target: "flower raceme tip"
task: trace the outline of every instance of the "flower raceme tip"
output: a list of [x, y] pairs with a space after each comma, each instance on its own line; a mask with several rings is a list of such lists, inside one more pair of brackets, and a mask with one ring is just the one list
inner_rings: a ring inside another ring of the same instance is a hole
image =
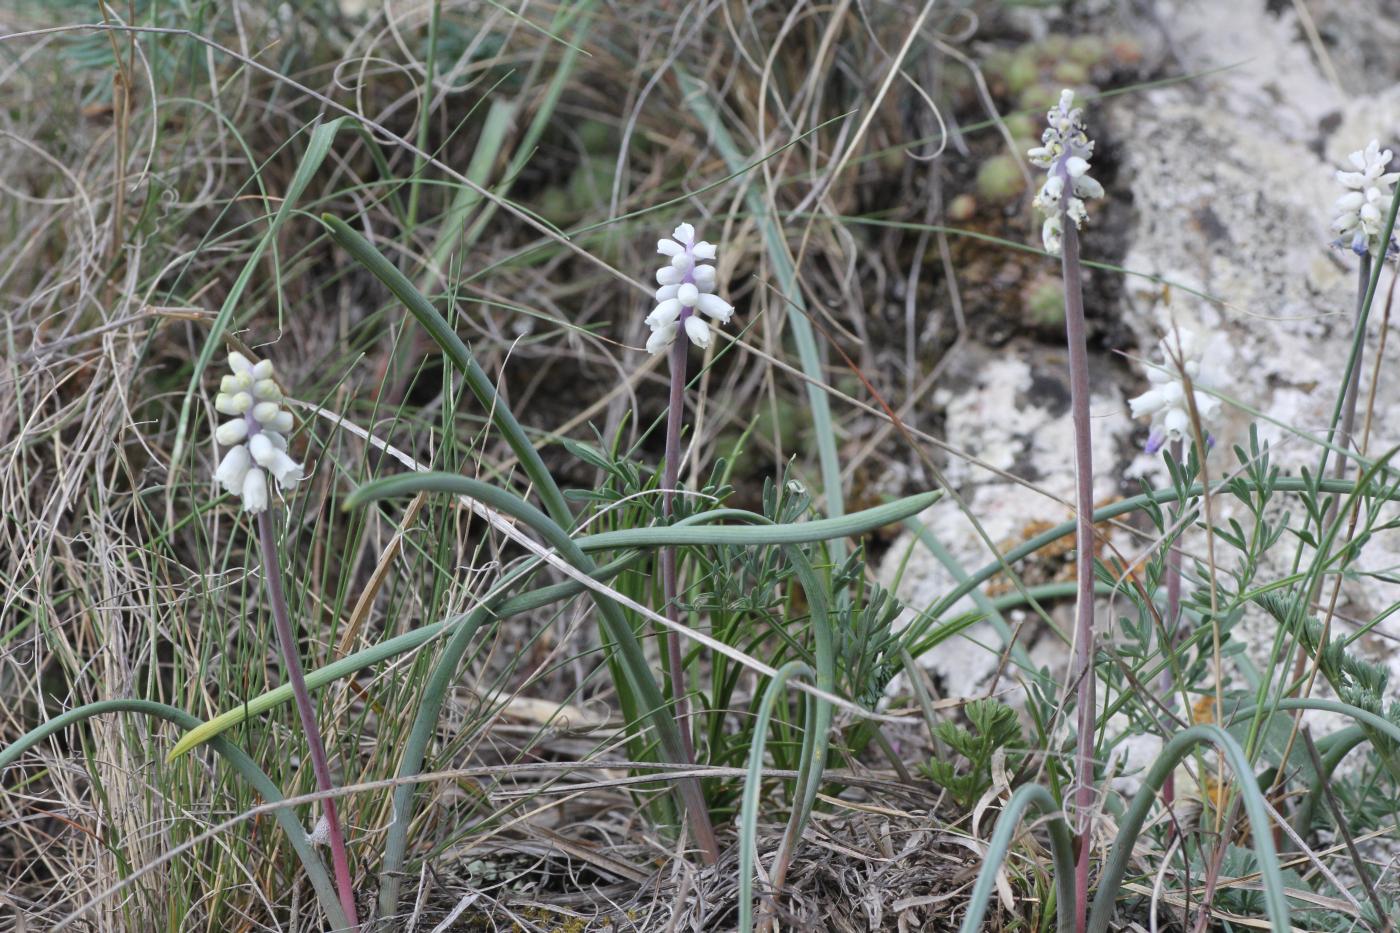
[[1336, 201], [1333, 227], [1340, 235], [1335, 245], [1348, 247], [1360, 256], [1377, 252], [1381, 236], [1394, 194], [1391, 188], [1400, 177], [1400, 172], [1385, 172], [1393, 158], [1391, 149], [1381, 150], [1377, 140], [1372, 140], [1365, 148], [1348, 155], [1353, 170], [1338, 170], [1334, 176], [1348, 190]]
[[1060, 254], [1063, 231], [1063, 217], [1067, 215], [1078, 229], [1087, 218], [1085, 200], [1101, 198], [1105, 194], [1101, 184], [1088, 174], [1095, 144], [1087, 135], [1082, 109], [1074, 107], [1074, 92], [1065, 88], [1057, 105], [1047, 113], [1047, 127], [1042, 136], [1042, 144], [1029, 150], [1027, 156], [1031, 163], [1047, 171], [1047, 177], [1034, 200], [1034, 205], [1047, 216], [1042, 228], [1043, 243], [1047, 252], [1056, 255]]
[[1133, 418], [1151, 417], [1151, 432], [1146, 448], [1148, 453], [1155, 453], [1169, 440], [1180, 440], [1188, 435], [1190, 426], [1190, 407], [1186, 395], [1186, 383], [1192, 383], [1192, 400], [1203, 427], [1218, 421], [1221, 408], [1220, 399], [1198, 389], [1204, 348], [1194, 332], [1182, 328], [1160, 342], [1163, 364], [1149, 364], [1147, 375], [1151, 386], [1148, 391], [1128, 401]]
[[269, 359], [255, 362], [238, 352], [230, 352], [228, 361], [231, 373], [223, 377], [215, 401], [216, 410], [232, 419], [219, 425], [215, 432], [216, 443], [228, 448], [215, 472], [215, 478], [227, 492], [240, 496], [247, 511], [258, 514], [268, 506], [268, 473], [272, 476], [280, 492], [291, 491], [301, 479], [301, 466], [288, 455], [286, 438], [293, 426], [293, 416], [281, 406], [283, 395], [275, 380], [273, 365]]
[[716, 259], [716, 246], [704, 241], [697, 241], [694, 226], [683, 222], [673, 231], [672, 238], [658, 240], [657, 252], [671, 260], [656, 273], [658, 287], [654, 297], [658, 303], [644, 321], [652, 331], [645, 348], [654, 355], [670, 347], [683, 327], [687, 339], [703, 349], [711, 345], [710, 325], [705, 316], [719, 324], [729, 323], [734, 308], [715, 293], [717, 282], [715, 266], [702, 263]]

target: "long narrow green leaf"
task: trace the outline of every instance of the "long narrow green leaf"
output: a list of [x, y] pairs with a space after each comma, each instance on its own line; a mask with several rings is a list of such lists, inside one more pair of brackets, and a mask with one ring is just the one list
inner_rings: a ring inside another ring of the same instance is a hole
[[[346, 508], [361, 506], [387, 497], [426, 490], [450, 493], [478, 501], [521, 522], [537, 534], [577, 571], [596, 580], [600, 570], [562, 527], [534, 506], [514, 494], [473, 479], [441, 473], [416, 473], [376, 481], [359, 487], [347, 498]], [[618, 691], [629, 690], [656, 732], [665, 755], [675, 764], [687, 761], [679, 727], [653, 675], [640, 641], [617, 602], [608, 596], [589, 587], [588, 592], [602, 618], [602, 627], [618, 653], [617, 658], [625, 682], [617, 685]], [[677, 791], [686, 809], [698, 814], [704, 811], [704, 799], [697, 779], [679, 781]]]
[[[936, 499], [940, 493], [926, 493], [836, 519], [826, 519], [789, 525], [773, 524], [713, 529], [686, 527], [727, 517], [749, 522], [764, 522], [763, 516], [744, 510], [717, 510], [687, 517], [673, 526], [604, 533], [577, 538], [577, 545], [586, 551], [645, 546], [723, 544], [756, 545], [806, 543], [825, 540], [832, 536], [863, 533], [900, 520], [901, 515], [919, 511]], [[459, 616], [394, 637], [307, 673], [308, 688], [316, 689], [423, 645], [467, 618]], [[171, 760], [232, 727], [292, 699], [291, 687], [284, 685], [254, 697], [201, 724], [179, 741], [166, 758]], [[424, 489], [453, 493], [460, 476], [425, 472], [375, 481], [379, 499]], [[507, 600], [498, 608], [497, 617], [503, 619], [575, 595], [585, 588], [580, 582], [566, 581]], [[634, 563], [639, 555], [626, 555], [600, 568], [596, 578], [604, 582]], [[1045, 588], [1045, 594], [1053, 594], [1054, 586]], [[1003, 599], [1010, 605], [1016, 600], [1012, 597]]]
[[[31, 730], [0, 752], [0, 771], [15, 762], [26, 751], [61, 730], [94, 717], [116, 712], [132, 712], [167, 721], [187, 730], [199, 726], [199, 720], [190, 714], [162, 703], [139, 699], [115, 699], [92, 703], [68, 711]], [[306, 871], [333, 928], [346, 930], [349, 925], [340, 905], [335, 888], [322, 862], [292, 810], [286, 807], [274, 809], [274, 814]], [[214, 739], [211, 744], [214, 751], [234, 768], [245, 781], [268, 803], [280, 802], [284, 797], [268, 775], [239, 747], [222, 739]]]
[[[824, 775], [830, 742], [833, 708], [830, 701], [808, 694], [810, 702], [799, 769], [798, 796], [790, 816], [776, 863], [774, 886], [781, 888], [790, 861], [800, 841], [802, 832], [811, 814]], [[794, 570], [809, 606], [817, 687], [829, 695], [836, 691], [835, 633], [831, 620], [826, 595], [827, 590], [805, 553], [796, 545], [786, 545], [784, 551]]]
[[[463, 614], [407, 632], [308, 672], [306, 676], [307, 689], [314, 690], [414, 649], [465, 623], [470, 614]], [[198, 722], [185, 734], [168, 754], [166, 760], [170, 761], [235, 726], [294, 699], [291, 684], [285, 684], [254, 697], [205, 722]], [[581, 583], [571, 580], [541, 588], [501, 602], [495, 609], [494, 619], [500, 620], [545, 606], [580, 594], [586, 587]], [[634, 564], [640, 555], [630, 553], [598, 569], [597, 579], [607, 580]]]
[[1286, 698], [1271, 704], [1243, 709], [1232, 715], [1232, 721], [1238, 721], [1256, 715], [1261, 711], [1311, 710], [1335, 713], [1354, 719], [1358, 724], [1375, 730], [1400, 744], [1400, 726], [1377, 714], [1340, 701], [1317, 698]]
[[170, 460], [170, 476], [167, 481], [169, 490], [176, 489], [175, 474], [180, 468], [195, 393], [213, 356], [222, 346], [222, 337], [231, 322], [249, 282], [259, 265], [263, 255], [275, 241], [277, 233], [329, 152], [335, 136], [347, 118], [340, 117], [314, 128], [306, 151], [272, 220], [229, 291], [214, 320], [194, 365], [190, 381], [185, 393], [176, 425], [176, 434]]
[[358, 262], [389, 288], [426, 330], [450, 360], [463, 374], [469, 387], [512, 449], [554, 521], [566, 528], [573, 526], [573, 514], [552, 475], [519, 423], [465, 344], [437, 310], [392, 263], [367, 240], [343, 221], [329, 214], [322, 214], [322, 220], [330, 230], [333, 238]]
[[[826, 380], [819, 351], [784, 235], [775, 217], [766, 207], [759, 191], [751, 185], [745, 189], [745, 202], [756, 223], [760, 226], [767, 248], [767, 258], [773, 267], [787, 315], [788, 327], [792, 334], [803, 372], [809, 378], [806, 388], [818, 450], [826, 512], [834, 518], [844, 514], [844, 497], [835, 434], [825, 387]], [[675, 64], [673, 68], [687, 104], [703, 125], [730, 171], [736, 173], [745, 169], [747, 164], [711, 101], [706, 87]], [[830, 548], [834, 563], [841, 563], [846, 553], [844, 541], [833, 540]]]
[[1087, 925], [1088, 933], [1106, 933], [1126, 871], [1149, 811], [1167, 778], [1181, 761], [1202, 744], [1214, 744], [1232, 769], [1250, 825], [1271, 928], [1276, 933], [1288, 933], [1292, 929], [1284, 884], [1274, 844], [1268, 809], [1246, 754], [1237, 741], [1218, 725], [1200, 724], [1185, 729], [1168, 741], [1144, 778], [1142, 786], [1119, 823], [1120, 828], [1098, 883]]
[[[766, 687], [752, 728], [752, 737], [738, 825], [739, 835], [739, 932], [746, 933], [752, 931], [753, 890], [757, 842], [758, 807], [761, 793], [763, 762], [768, 727], [775, 703], [785, 687], [788, 680], [795, 675], [812, 675], [812, 669], [803, 662], [794, 660], [786, 663], [779, 668]], [[812, 698], [808, 695], [809, 721], [811, 716]]]
[[[924, 510], [938, 500], [942, 493], [936, 491], [916, 495], [840, 517], [787, 524], [758, 524], [746, 527], [708, 525], [701, 527], [674, 525], [627, 529], [581, 536], [576, 540], [583, 550], [592, 551], [626, 547], [650, 547], [716, 545], [756, 546], [813, 543], [864, 534], [901, 521]], [[742, 510], [721, 509], [701, 514], [710, 522], [730, 517], [749, 522], [760, 515]]]
[[967, 904], [967, 909], [959, 933], [977, 933], [982, 930], [985, 911], [993, 894], [997, 873], [1005, 861], [1015, 835], [1027, 810], [1033, 806], [1045, 817], [1050, 833], [1054, 880], [1057, 894], [1057, 930], [1061, 933], [1073, 933], [1075, 926], [1073, 906], [1075, 900], [1073, 835], [1052, 795], [1043, 785], [1029, 784], [1014, 792], [997, 819], [994, 831], [982, 860], [982, 866]]

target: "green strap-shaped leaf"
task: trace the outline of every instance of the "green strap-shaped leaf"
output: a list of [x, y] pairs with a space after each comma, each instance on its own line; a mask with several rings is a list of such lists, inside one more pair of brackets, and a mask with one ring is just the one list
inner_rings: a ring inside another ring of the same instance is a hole
[[[803, 662], [795, 660], [783, 664], [770, 681], [764, 692], [754, 723], [746, 777], [742, 794], [739, 823], [739, 915], [738, 930], [742, 933], [751, 933], [754, 869], [756, 859], [758, 811], [762, 782], [762, 770], [768, 725], [777, 699], [793, 675], [812, 675], [811, 668]], [[809, 719], [812, 714], [812, 698], [809, 694], [807, 701]]]
[[573, 514], [553, 477], [519, 423], [465, 344], [438, 311], [395, 266], [367, 240], [342, 220], [325, 213], [322, 218], [337, 243], [385, 285], [415, 317], [465, 378], [469, 387], [513, 451], [555, 523], [567, 528], [572, 526]]
[[983, 865], [967, 904], [967, 911], [959, 933], [975, 933], [983, 928], [983, 919], [987, 905], [993, 893], [997, 873], [1004, 862], [1025, 813], [1033, 806], [1044, 818], [1049, 831], [1057, 897], [1057, 933], [1073, 933], [1075, 926], [1075, 865], [1072, 833], [1051, 793], [1043, 785], [1029, 784], [1016, 790], [1001, 811], [983, 859]]
[[[133, 698], [100, 701], [70, 710], [40, 725], [0, 752], [0, 771], [15, 762], [24, 752], [61, 730], [94, 717], [117, 712], [132, 712], [171, 722], [187, 730], [200, 724], [198, 719], [190, 714], [162, 703]], [[348, 923], [339, 903], [335, 888], [319, 856], [309, 841], [306, 831], [290, 807], [278, 807], [273, 813], [303, 865], [332, 926], [337, 929], [348, 929]], [[213, 750], [234, 768], [267, 803], [277, 803], [285, 798], [269, 776], [239, 747], [222, 739], [212, 741]]]
[[[352, 654], [306, 673], [307, 689], [314, 690], [414, 649], [459, 626], [468, 625], [469, 613], [413, 630]], [[253, 717], [291, 701], [293, 694], [290, 684], [285, 684], [250, 699], [205, 722], [196, 722], [167, 755], [167, 761], [171, 761], [199, 745]], [[504, 619], [577, 595], [586, 588], [578, 581], [567, 581], [537, 589], [507, 600], [494, 607], [493, 619]], [[599, 569], [597, 579], [608, 580], [637, 561], [640, 555], [635, 553], [623, 556]], [[491, 600], [493, 594], [489, 594], [482, 602]]]
[[1217, 724], [1199, 724], [1183, 730], [1168, 741], [1144, 777], [1143, 784], [1119, 824], [1119, 831], [1100, 877], [1087, 924], [1088, 933], [1106, 933], [1129, 862], [1148, 814], [1167, 777], [1200, 744], [1214, 744], [1235, 773], [1235, 780], [1250, 825], [1264, 890], [1266, 908], [1273, 933], [1288, 933], [1292, 930], [1284, 883], [1274, 843], [1268, 807], [1256, 781], [1249, 760], [1237, 741]]
[[[785, 524], [769, 523], [744, 526], [719, 526], [689, 527], [680, 523], [674, 525], [626, 529], [581, 536], [576, 540], [583, 550], [592, 551], [628, 547], [695, 546], [704, 545], [767, 546], [812, 543], [859, 535], [899, 522], [922, 511], [934, 503], [942, 494], [936, 491], [916, 495], [840, 517]], [[762, 517], [744, 510], [721, 509], [701, 514], [710, 522], [731, 518], [749, 522]]]
[[264, 254], [274, 242], [278, 232], [328, 153], [335, 136], [347, 118], [340, 117], [315, 127], [313, 131], [305, 154], [267, 230], [260, 239], [228, 293], [210, 328], [209, 333], [195, 362], [190, 381], [184, 396], [176, 426], [176, 434], [170, 461], [169, 489], [176, 489], [175, 477], [183, 454], [194, 395], [213, 356], [223, 345], [222, 337], [230, 324], [246, 289]]
[[[356, 489], [346, 500], [346, 508], [364, 505], [380, 499], [427, 490], [459, 495], [482, 503], [521, 522], [537, 534], [579, 573], [597, 580], [599, 568], [559, 524], [531, 504], [512, 493], [473, 479], [444, 473], [415, 473], [374, 481]], [[588, 587], [588, 594], [598, 608], [603, 629], [617, 651], [617, 661], [626, 684], [618, 684], [619, 691], [629, 691], [656, 732], [665, 756], [673, 763], [684, 763], [686, 759], [679, 726], [656, 681], [639, 639], [615, 599]], [[677, 790], [687, 810], [699, 812], [705, 807], [698, 780], [688, 779], [678, 782]]]

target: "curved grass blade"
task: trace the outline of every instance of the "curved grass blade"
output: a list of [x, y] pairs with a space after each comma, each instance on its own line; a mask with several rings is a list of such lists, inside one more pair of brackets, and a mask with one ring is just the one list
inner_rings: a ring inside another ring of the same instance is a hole
[[[381, 643], [346, 656], [330, 664], [307, 672], [306, 681], [308, 689], [314, 690], [414, 649], [467, 622], [470, 614], [463, 614], [393, 637]], [[294, 697], [288, 683], [265, 692], [205, 722], [194, 719], [195, 726], [182, 737], [167, 755], [167, 762], [251, 718], [290, 701]], [[548, 586], [505, 600], [496, 607], [493, 617], [497, 621], [581, 594], [586, 587], [574, 580]], [[623, 556], [599, 569], [597, 579], [609, 580], [636, 562], [641, 554], [634, 553]]]
[[915, 495], [872, 508], [838, 517], [789, 524], [771, 523], [757, 513], [736, 509], [717, 509], [691, 518], [704, 518], [707, 523], [732, 518], [752, 523], [758, 518], [762, 523], [749, 527], [719, 526], [678, 523], [671, 525], [627, 529], [580, 536], [576, 540], [581, 550], [592, 551], [623, 547], [644, 547], [722, 545], [749, 546], [790, 545], [832, 540], [866, 533], [903, 520], [926, 509], [941, 497], [942, 492], [934, 491]]
[[[823, 776], [829, 748], [833, 709], [832, 703], [808, 693], [809, 711], [799, 768], [799, 795], [774, 864], [773, 882], [775, 893], [782, 889], [787, 870], [813, 808]], [[836, 691], [835, 638], [826, 601], [826, 589], [806, 555], [798, 546], [790, 545], [783, 548], [795, 571], [808, 603], [814, 644], [813, 654], [816, 665], [816, 687], [828, 694]]]
[[[23, 753], [48, 737], [72, 725], [100, 715], [116, 712], [133, 712], [167, 721], [187, 730], [199, 725], [199, 720], [191, 714], [165, 704], [141, 699], [115, 699], [92, 703], [67, 711], [30, 731], [0, 752], [0, 771], [15, 762]], [[311, 845], [305, 829], [289, 807], [274, 809], [274, 814], [306, 871], [319, 901], [333, 928], [347, 929], [349, 924], [340, 906], [336, 890], [319, 856]], [[284, 797], [268, 775], [239, 747], [225, 740], [212, 739], [212, 748], [268, 803], [279, 803]]]
[[1372, 728], [1400, 744], [1400, 726], [1377, 714], [1344, 702], [1317, 698], [1286, 698], [1272, 704], [1245, 708], [1234, 714], [1231, 721], [1236, 721], [1256, 715], [1261, 710], [1269, 711], [1310, 710], [1329, 712], [1344, 715], [1357, 721], [1362, 726]]
[[[763, 760], [768, 726], [776, 700], [792, 676], [800, 674], [812, 676], [812, 669], [804, 661], [792, 660], [779, 667], [765, 690], [755, 719], [738, 824], [739, 836], [739, 919], [738, 930], [742, 933], [750, 933], [753, 928], [753, 891], [757, 843], [756, 839], [759, 798], [761, 793]], [[809, 719], [812, 713], [813, 698], [809, 694], [807, 700]], [[794, 817], [799, 808], [794, 807]]]
[[[426, 490], [457, 494], [482, 503], [523, 523], [535, 532], [575, 570], [596, 580], [599, 569], [560, 525], [531, 504], [512, 493], [469, 478], [443, 473], [415, 473], [371, 482], [356, 489], [346, 500], [347, 509], [389, 497]], [[591, 588], [587, 591], [601, 614], [603, 630], [618, 651], [617, 662], [626, 683], [618, 683], [617, 689], [630, 691], [660, 740], [664, 754], [673, 763], [685, 762], [679, 727], [656, 682], [639, 639], [614, 599]], [[690, 818], [696, 839], [710, 860], [718, 859], [718, 844], [709, 828], [708, 814], [698, 780], [691, 778], [677, 782], [678, 793]]]
[[573, 514], [555, 480], [521, 426], [465, 344], [437, 310], [392, 263], [367, 240], [342, 220], [329, 214], [322, 214], [322, 220], [330, 230], [333, 239], [392, 292], [416, 318], [455, 366], [463, 373], [469, 387], [512, 449], [554, 522], [567, 528], [572, 526]]
[[1236, 740], [1217, 724], [1199, 724], [1181, 731], [1166, 744], [1144, 778], [1142, 787], [1119, 823], [1120, 828], [1100, 878], [1088, 921], [1087, 933], [1106, 933], [1130, 858], [1149, 811], [1168, 776], [1199, 744], [1214, 743], [1232, 768], [1251, 828], [1260, 873], [1263, 881], [1266, 908], [1273, 933], [1289, 933], [1292, 929], [1284, 885], [1274, 844], [1267, 806], [1256, 782], [1248, 758]]
[[1075, 925], [1072, 907], [1076, 896], [1074, 882], [1074, 854], [1072, 833], [1051, 793], [1040, 784], [1024, 785], [1013, 793], [998, 818], [973, 890], [968, 901], [967, 913], [960, 928], [960, 933], [976, 933], [983, 928], [983, 921], [987, 906], [994, 892], [996, 875], [1005, 860], [1024, 813], [1032, 806], [1046, 817], [1049, 830], [1057, 896], [1057, 930], [1061, 933], [1073, 933]]

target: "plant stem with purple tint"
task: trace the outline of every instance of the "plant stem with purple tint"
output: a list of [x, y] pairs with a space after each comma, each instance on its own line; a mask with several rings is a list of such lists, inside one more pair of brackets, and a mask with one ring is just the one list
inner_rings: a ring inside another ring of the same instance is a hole
[[[674, 492], [678, 485], [688, 345], [685, 339], [676, 339], [669, 349], [670, 381], [666, 428], [662, 499], [663, 516], [669, 521], [674, 513]], [[667, 648], [669, 672], [677, 719], [681, 725], [681, 736], [687, 765], [693, 765], [695, 760], [692, 735], [689, 721], [681, 638], [676, 629], [668, 629]], [[679, 622], [677, 562], [674, 547], [661, 548], [661, 556], [666, 617], [674, 622]], [[689, 309], [681, 311], [682, 326]]]
[[[275, 626], [308, 746], [319, 791], [328, 794], [335, 790], [316, 715], [306, 684], [284, 594], [275, 530], [268, 509], [256, 514], [264, 569]], [[334, 874], [342, 907], [353, 931], [358, 928], [354, 891], [348, 857], [334, 799], [327, 795], [321, 802], [328, 829], [328, 843], [331, 850]]]
[[1083, 931], [1086, 925], [1094, 797], [1094, 748], [1096, 691], [1093, 666], [1094, 644], [1094, 549], [1092, 449], [1089, 400], [1090, 396], [1087, 345], [1077, 231], [1075, 224], [1066, 222], [1062, 234], [1062, 268], [1065, 293], [1066, 331], [1075, 455], [1076, 495], [1076, 568], [1078, 588], [1076, 605], [1074, 679], [1078, 684], [1077, 712], [1076, 803], [1080, 819], [1079, 851], [1076, 866], [1076, 930]]
[[1095, 700], [1094, 659], [1094, 562], [1093, 485], [1088, 358], [1077, 228], [1087, 217], [1085, 200], [1104, 197], [1103, 187], [1088, 174], [1094, 145], [1084, 126], [1082, 110], [1074, 106], [1074, 92], [1067, 88], [1047, 114], [1047, 125], [1039, 146], [1027, 151], [1028, 160], [1047, 171], [1046, 179], [1033, 202], [1046, 216], [1041, 232], [1047, 253], [1061, 255], [1076, 476], [1076, 551], [1077, 595], [1072, 682], [1078, 684], [1074, 809], [1079, 820], [1079, 847], [1075, 871], [1075, 929], [1083, 933], [1087, 919], [1089, 867], [1093, 836]]
[[[684, 327], [685, 319], [693, 311], [685, 307], [679, 316], [680, 333], [671, 345], [669, 351], [670, 381], [662, 487], [662, 511], [668, 521], [673, 517], [675, 492], [679, 479], [688, 345]], [[682, 640], [677, 629], [669, 628], [666, 635], [668, 671], [677, 722], [679, 726], [685, 760], [682, 764], [695, 766], [695, 755], [684, 669]], [[687, 782], [689, 792], [685, 794], [693, 832], [707, 862], [718, 861], [719, 848], [698, 782], [691, 777]], [[677, 561], [674, 547], [660, 548], [666, 618], [673, 622], [680, 623]]]
[[[1181, 586], [1181, 554], [1177, 544], [1171, 543], [1167, 554], [1166, 573], [1167, 603], [1166, 607], [1164, 653], [1169, 654], [1174, 650], [1179, 625]], [[1169, 665], [1163, 672], [1159, 681], [1163, 700], [1171, 708], [1171, 693], [1174, 688], [1174, 679]], [[1169, 808], [1174, 799], [1174, 773], [1166, 775], [1161, 794], [1163, 801]], [[1183, 444], [1179, 439], [1171, 442], [1171, 456], [1178, 464], [1182, 464]], [[1173, 524], [1180, 519], [1181, 515], [1173, 515]]]
[[[656, 252], [670, 259], [657, 273], [656, 306], [644, 321], [652, 330], [645, 347], [651, 354], [669, 350], [670, 379], [662, 486], [662, 513], [668, 522], [674, 518], [674, 497], [679, 480], [688, 346], [693, 343], [704, 350], [712, 345], [711, 325], [699, 315], [699, 311], [719, 324], [727, 323], [734, 307], [714, 293], [717, 282], [716, 266], [702, 263], [713, 262], [718, 254], [714, 244], [698, 239], [693, 225], [681, 222], [669, 237], [658, 240]], [[681, 636], [677, 558], [674, 548], [660, 548], [665, 617], [670, 623], [666, 638], [667, 674], [680, 740], [681, 765], [695, 765], [695, 751], [689, 714]], [[694, 836], [708, 865], [716, 863], [720, 854], [698, 778], [682, 778], [679, 788]]]
[[[1365, 304], [1371, 274], [1372, 256], [1368, 253], [1359, 259], [1356, 327], [1362, 331], [1362, 335], [1356, 342], [1358, 350], [1345, 391], [1340, 429], [1335, 440], [1336, 445], [1344, 451], [1349, 449], [1353, 433], [1365, 342], [1364, 330], [1366, 325]], [[1345, 474], [1347, 454], [1341, 453], [1334, 474], [1340, 479]]]

